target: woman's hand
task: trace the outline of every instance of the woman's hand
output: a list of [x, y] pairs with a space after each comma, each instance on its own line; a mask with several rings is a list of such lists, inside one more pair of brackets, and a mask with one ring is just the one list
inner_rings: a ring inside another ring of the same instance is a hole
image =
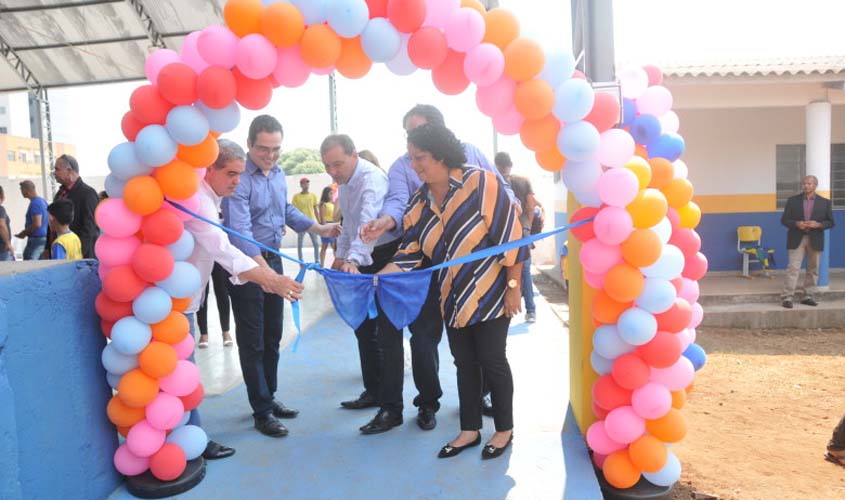
[[514, 288], [507, 288], [504, 299], [504, 311], [506, 316], [512, 317], [521, 312], [521, 305], [522, 299], [520, 287]]

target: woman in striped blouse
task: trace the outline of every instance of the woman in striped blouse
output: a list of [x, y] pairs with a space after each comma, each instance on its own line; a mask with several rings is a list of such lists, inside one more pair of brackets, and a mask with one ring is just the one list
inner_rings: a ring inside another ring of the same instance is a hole
[[[468, 447], [480, 445], [482, 378], [482, 370], [491, 390], [496, 431], [482, 451], [482, 458], [499, 457], [511, 443], [513, 436], [513, 381], [506, 355], [506, 341], [510, 318], [520, 311], [520, 282], [522, 263], [528, 255], [526, 246], [504, 253], [437, 271], [434, 276], [440, 286], [442, 311], [445, 322], [451, 351], [455, 359], [460, 405], [461, 433], [439, 451], [439, 458], [453, 457]], [[466, 159], [461, 144], [450, 130], [440, 125], [426, 124], [408, 132], [408, 149], [413, 168], [424, 183], [411, 199], [404, 218], [404, 238], [392, 265], [382, 272], [393, 272], [420, 267], [424, 260], [436, 264], [521, 238], [522, 230], [518, 217], [502, 184], [494, 174], [464, 164]]]

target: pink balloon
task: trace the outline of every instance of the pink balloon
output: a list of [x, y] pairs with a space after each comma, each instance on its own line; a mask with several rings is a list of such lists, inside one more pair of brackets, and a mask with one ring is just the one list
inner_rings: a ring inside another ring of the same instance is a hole
[[604, 422], [606, 435], [613, 441], [624, 444], [628, 444], [634, 441], [640, 437], [645, 433], [645, 420], [637, 414], [631, 406], [621, 406], [610, 411]]
[[447, 22], [444, 30], [448, 47], [459, 52], [467, 52], [481, 43], [484, 37], [486, 28], [485, 22], [483, 17], [480, 13], [473, 9], [468, 7], [462, 7], [452, 12]]
[[596, 238], [594, 238], [584, 243], [580, 254], [580, 258], [585, 270], [595, 274], [604, 275], [611, 268], [622, 261], [622, 255], [621, 248], [617, 245], [606, 245]]
[[508, 110], [501, 114], [493, 117], [493, 124], [495, 129], [502, 135], [515, 135], [519, 132], [521, 127], [525, 120], [516, 108], [515, 105], [511, 105]]
[[596, 452], [595, 451], [592, 455], [592, 460], [594, 464], [597, 468], [602, 469], [604, 463], [607, 457], [607, 455], [600, 454]]
[[614, 452], [625, 448], [625, 444], [614, 441], [608, 436], [605, 430], [605, 423], [602, 421], [597, 421], [590, 425], [586, 434], [586, 441], [592, 451], [604, 455], [608, 455]]
[[631, 158], [634, 154], [635, 150], [635, 142], [632, 136], [624, 130], [620, 129], [610, 129], [601, 133], [597, 157], [600, 163], [610, 167], [623, 167]]
[[683, 352], [694, 342], [689, 332], [689, 329], [686, 329], [676, 334], [681, 342], [681, 352]]
[[175, 371], [167, 376], [159, 379], [159, 383], [162, 390], [174, 396], [186, 396], [195, 390], [200, 381], [200, 374], [197, 366], [191, 362], [186, 360], [179, 360]]
[[335, 70], [335, 66], [329, 66], [331, 67], [319, 68], [312, 68], [310, 69], [311, 73], [312, 73], [319, 76], [323, 76], [327, 75], [331, 73]]
[[632, 394], [632, 407], [639, 416], [645, 419], [656, 419], [665, 415], [671, 407], [672, 403], [672, 396], [670, 391], [665, 387], [658, 383], [650, 382], [639, 388], [634, 390]]
[[277, 65], [273, 72], [273, 77], [283, 86], [292, 88], [301, 86], [307, 81], [310, 74], [310, 68], [301, 57], [298, 44], [297, 46], [278, 49], [277, 60]]
[[[199, 211], [200, 203], [199, 194], [197, 193], [185, 200], [171, 200], [194, 212]], [[186, 221], [192, 219], [192, 216], [180, 210], [166, 202], [161, 205], [165, 209], [174, 212], [182, 221]]]
[[667, 368], [651, 368], [650, 381], [661, 384], [671, 391], [683, 390], [693, 382], [695, 375], [694, 368], [691, 361], [684, 356], [681, 356], [676, 363]]
[[[690, 338], [691, 343], [695, 342], [697, 337], [697, 333], [695, 328], [689, 328], [685, 330], [688, 334]], [[685, 348], [684, 351], [686, 350]]]
[[184, 339], [178, 343], [171, 345], [176, 351], [178, 359], [183, 360], [187, 360], [194, 351], [195, 343], [195, 339], [190, 335], [186, 335]]
[[182, 62], [178, 53], [170, 49], [157, 49], [146, 58], [144, 66], [145, 75], [149, 81], [155, 84], [157, 81], [158, 74], [162, 68], [168, 64], [175, 62]]
[[599, 211], [594, 218], [593, 225], [595, 235], [598, 240], [605, 244], [610, 246], [619, 245], [627, 239], [634, 230], [632, 218], [630, 214], [624, 208], [613, 206], [606, 206]]
[[649, 77], [644, 69], [637, 67], [628, 67], [619, 72], [618, 76], [621, 86], [621, 92], [624, 97], [630, 99], [637, 99], [643, 94], [648, 87], [649, 83]]
[[604, 274], [598, 274], [592, 273], [584, 269], [584, 278], [588, 285], [593, 288], [597, 290], [603, 289], [604, 286], [605, 276]]
[[636, 197], [639, 191], [639, 182], [637, 176], [630, 170], [626, 168], [612, 168], [602, 173], [598, 181], [597, 188], [599, 196], [602, 202], [613, 207], [624, 207], [631, 203]]
[[194, 70], [198, 74], [210, 66], [208, 62], [201, 57], [197, 47], [197, 42], [201, 32], [197, 31], [194, 31], [184, 38], [180, 52], [180, 54], [182, 61]]
[[278, 54], [276, 48], [267, 38], [262, 35], [253, 33], [246, 36], [238, 42], [236, 50], [236, 65], [238, 69], [243, 75], [255, 80], [259, 80], [265, 78], [271, 74], [276, 67]]
[[126, 442], [127, 447], [130, 452], [137, 457], [146, 458], [151, 456], [162, 447], [165, 441], [166, 435], [165, 431], [156, 429], [149, 424], [146, 420], [142, 420], [133, 426], [128, 432]]
[[691, 306], [692, 312], [692, 317], [689, 328], [696, 328], [702, 323], [704, 313], [703, 308], [700, 304], [696, 302]]
[[687, 278], [682, 278], [682, 282], [681, 289], [679, 293], [679, 296], [684, 299], [691, 304], [697, 302], [700, 295], [700, 287], [698, 282]]
[[164, 431], [172, 429], [178, 425], [185, 411], [182, 401], [177, 397], [162, 391], [145, 409], [146, 420], [153, 428]]
[[95, 212], [95, 220], [97, 225], [105, 234], [119, 238], [134, 235], [140, 229], [142, 221], [142, 217], [128, 209], [121, 198], [109, 198], [100, 203]]
[[432, 26], [440, 29], [444, 28], [450, 17], [453, 12], [460, 7], [460, 0], [426, 0], [426, 17], [422, 26]]
[[113, 457], [115, 468], [122, 474], [128, 476], [133, 476], [141, 474], [149, 468], [149, 458], [135, 456], [128, 448], [126, 443], [119, 445]]
[[96, 240], [95, 247], [95, 253], [100, 262], [101, 268], [110, 268], [130, 263], [135, 250], [141, 245], [141, 241], [133, 235], [125, 238], [117, 238], [104, 233]]
[[650, 114], [659, 117], [670, 111], [673, 103], [673, 98], [671, 92], [663, 86], [658, 85], [647, 88], [640, 97], [637, 98], [637, 109], [640, 114]]
[[478, 88], [476, 94], [476, 102], [480, 111], [486, 115], [492, 117], [498, 116], [509, 110], [513, 105], [513, 99], [517, 85], [515, 81], [506, 76], [502, 76], [500, 79], [490, 85]]
[[100, 279], [101, 282], [105, 280], [105, 276], [111, 271], [111, 267], [104, 266], [101, 260], [98, 267], [98, 275]]
[[197, 42], [197, 46], [199, 53], [203, 59], [212, 65], [219, 66], [230, 69], [236, 65], [236, 56], [239, 37], [229, 30], [226, 26], [215, 25], [206, 27], [202, 30]]
[[496, 45], [488, 43], [482, 43], [473, 48], [468, 52], [464, 62], [464, 72], [469, 80], [481, 87], [487, 86], [491, 85], [499, 80], [503, 74], [505, 62], [504, 55]]

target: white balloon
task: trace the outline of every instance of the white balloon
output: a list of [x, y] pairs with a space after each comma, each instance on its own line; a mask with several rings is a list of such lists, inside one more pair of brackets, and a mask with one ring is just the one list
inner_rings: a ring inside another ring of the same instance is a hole
[[684, 161], [680, 159], [673, 161], [674, 171], [674, 178], [688, 179], [688, 172], [688, 167]]
[[644, 69], [637, 67], [630, 67], [622, 70], [618, 75], [621, 86], [621, 92], [624, 97], [630, 99], [637, 99], [647, 90], [649, 81], [648, 76]]
[[670, 220], [665, 216], [658, 224], [650, 228], [653, 231], [657, 234], [660, 239], [662, 244], [667, 244], [671, 237], [672, 230], [672, 226]]

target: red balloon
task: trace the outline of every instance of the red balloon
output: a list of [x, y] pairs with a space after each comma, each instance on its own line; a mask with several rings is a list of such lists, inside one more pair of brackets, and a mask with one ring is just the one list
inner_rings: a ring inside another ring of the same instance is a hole
[[210, 108], [217, 109], [225, 108], [233, 102], [237, 94], [237, 83], [231, 71], [225, 68], [217, 66], [212, 66], [205, 69], [199, 76], [197, 80], [197, 93], [200, 101]]
[[619, 356], [613, 363], [611, 375], [618, 386], [624, 389], [634, 390], [648, 383], [650, 373], [650, 369], [647, 363], [639, 356], [633, 353], [630, 353]]
[[369, 14], [370, 18], [383, 17], [387, 17], [387, 10], [388, 0], [366, 0], [369, 10]]
[[662, 85], [663, 81], [663, 75], [661, 70], [657, 66], [651, 65], [647, 65], [642, 67], [648, 76], [648, 86]]
[[637, 352], [647, 364], [655, 368], [667, 368], [675, 363], [680, 357], [682, 353], [682, 343], [680, 339], [677, 335], [663, 331], [658, 331], [654, 338], [646, 344], [638, 347]]
[[600, 420], [604, 420], [609, 413], [609, 411], [601, 407], [593, 400], [591, 402], [591, 406], [593, 414]]
[[682, 298], [677, 298], [673, 306], [668, 310], [662, 313], [655, 315], [658, 325], [658, 330], [673, 333], [678, 333], [687, 328], [692, 318], [692, 310], [689, 302]]
[[199, 383], [194, 391], [186, 396], [179, 397], [182, 401], [185, 411], [190, 411], [197, 407], [202, 401], [204, 397], [204, 389], [202, 383]]
[[387, 6], [387, 16], [391, 23], [399, 32], [406, 33], [412, 33], [419, 29], [424, 21], [426, 16], [426, 5], [425, 0], [389, 0]]
[[445, 60], [448, 54], [447, 42], [444, 34], [438, 29], [430, 26], [426, 26], [412, 34], [408, 41], [408, 54], [411, 61], [419, 68], [431, 70], [441, 65]]
[[610, 374], [606, 374], [597, 379], [592, 388], [592, 394], [594, 402], [603, 409], [609, 411], [621, 406], [626, 406], [631, 404], [632, 391], [621, 387], [616, 383]]
[[679, 228], [674, 230], [673, 231], [669, 243], [679, 248], [688, 261], [691, 255], [695, 255], [701, 249], [701, 238], [693, 229], [683, 228]]
[[267, 106], [272, 98], [273, 85], [270, 78], [255, 80], [249, 78], [240, 73], [237, 69], [233, 69], [232, 72], [237, 83], [237, 90], [236, 99], [244, 108], [255, 110], [260, 110]]
[[129, 302], [117, 302], [112, 300], [104, 293], [100, 291], [95, 300], [95, 308], [98, 314], [104, 321], [115, 322], [125, 317], [133, 315], [132, 304]]
[[165, 443], [157, 452], [150, 457], [150, 470], [154, 477], [162, 481], [171, 481], [177, 479], [184, 471], [187, 465], [185, 453], [178, 445], [171, 443]]
[[173, 105], [163, 98], [156, 86], [152, 85], [144, 85], [134, 90], [130, 97], [130, 108], [135, 119], [142, 124], [165, 124], [166, 118]]
[[145, 241], [147, 242], [165, 246], [174, 243], [179, 240], [184, 228], [184, 224], [175, 211], [163, 208], [151, 214], [143, 217], [141, 228]]
[[576, 78], [581, 79], [586, 81], [587, 79], [586, 75], [582, 72], [581, 71], [576, 69], [572, 74], [572, 78]]
[[470, 82], [463, 72], [465, 54], [449, 49], [448, 54], [443, 63], [432, 71], [432, 79], [437, 89], [443, 93], [449, 95], [456, 95], [461, 93], [468, 87]]
[[[589, 222], [581, 225], [570, 230], [573, 235], [581, 242], [585, 242], [595, 237], [592, 220]], [[597, 214], [600, 209], [596, 207], [582, 207], [574, 213], [569, 222], [573, 223], [593, 217]]]
[[593, 124], [600, 133], [614, 127], [619, 121], [620, 117], [620, 107], [615, 97], [605, 92], [596, 92], [594, 105], [591, 111], [583, 120]]
[[103, 291], [109, 299], [118, 302], [130, 302], [137, 298], [149, 284], [138, 276], [129, 264], [114, 267], [107, 273], [103, 282]]
[[127, 111], [124, 115], [121, 121], [121, 128], [124, 135], [129, 141], [134, 141], [140, 130], [144, 128], [145, 124], [138, 119], [132, 111]]
[[197, 76], [193, 69], [183, 63], [170, 63], [161, 69], [157, 78], [157, 82], [159, 91], [164, 99], [175, 105], [188, 105], [194, 103], [197, 99]]
[[695, 281], [702, 279], [708, 270], [708, 262], [706, 257], [700, 252], [698, 252], [693, 255], [687, 255], [685, 259], [685, 265], [682, 274], [682, 276]]
[[166, 247], [149, 243], [144, 243], [137, 248], [132, 258], [132, 268], [139, 277], [150, 282], [157, 282], [166, 279], [173, 271], [175, 263], [174, 257]]
[[101, 330], [104, 336], [108, 339], [110, 339], [111, 329], [112, 331], [113, 325], [116, 323], [104, 320], [101, 320]]

